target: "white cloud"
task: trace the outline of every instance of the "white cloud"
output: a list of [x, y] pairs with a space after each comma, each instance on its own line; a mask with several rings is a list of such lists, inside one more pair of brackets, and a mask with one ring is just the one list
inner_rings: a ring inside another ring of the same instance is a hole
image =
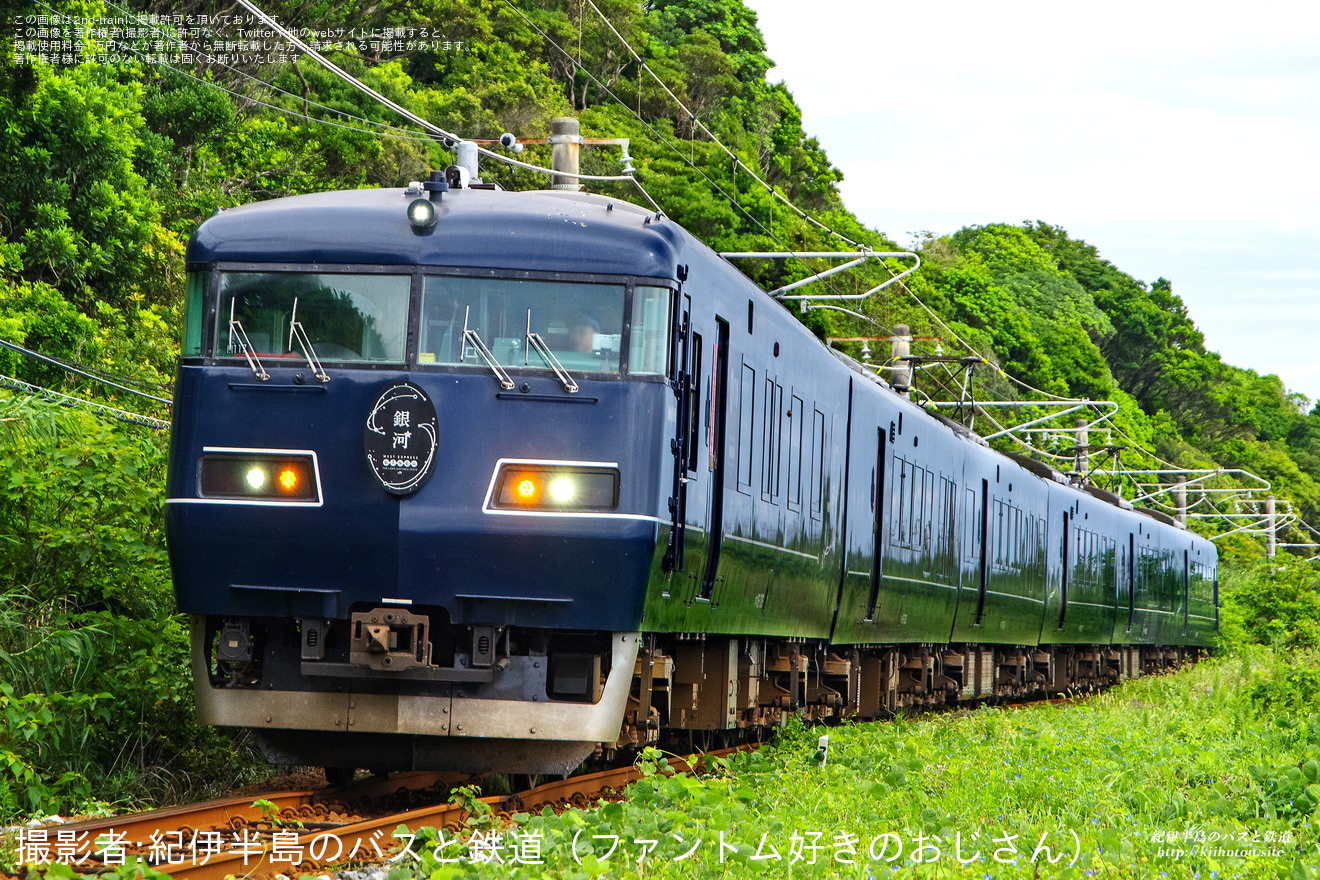
[[1320, 278], [1320, 76], [1314, 47], [1320, 44], [1320, 7], [1310, 2], [1264, 2], [1247, 9], [1226, 3], [1115, 2], [1102, 7], [1053, 2], [888, 4], [827, 0], [808, 9], [786, 0], [752, 0], [776, 66], [769, 78], [784, 80], [803, 109], [805, 129], [818, 137], [844, 175], [845, 202], [865, 221], [905, 243], [911, 230], [949, 232], [968, 224], [1042, 219], [1096, 245], [1116, 266], [1142, 279], [1171, 278], [1212, 347], [1239, 366], [1280, 374], [1292, 389], [1320, 398], [1320, 355], [1311, 340]]

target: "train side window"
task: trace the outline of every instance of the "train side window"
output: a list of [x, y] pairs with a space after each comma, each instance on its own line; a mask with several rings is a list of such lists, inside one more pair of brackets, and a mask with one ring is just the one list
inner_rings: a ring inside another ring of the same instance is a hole
[[742, 372], [742, 381], [740, 394], [738, 464], [738, 487], [740, 491], [750, 492], [752, 480], [753, 439], [755, 371], [744, 362]]
[[893, 459], [893, 477], [891, 507], [891, 544], [899, 547], [906, 546], [909, 515], [908, 508], [909, 489], [911, 477], [906, 459], [896, 455]]
[[780, 493], [780, 468], [782, 432], [782, 387], [768, 376], [766, 382], [764, 419], [762, 424], [763, 432], [763, 476], [762, 499], [776, 504]]
[[672, 290], [662, 287], [638, 286], [634, 291], [632, 304], [629, 340], [629, 373], [633, 375], [663, 375], [667, 373], [669, 352], [671, 303]]
[[819, 410], [815, 410], [813, 418], [811, 471], [810, 477], [811, 483], [811, 512], [813, 516], [818, 518], [822, 515], [823, 477], [826, 459], [824, 445], [825, 438], [824, 423], [824, 416]]
[[803, 400], [795, 395], [791, 399], [788, 417], [789, 444], [788, 457], [788, 507], [796, 511], [801, 506], [801, 493], [803, 442], [805, 416]]
[[973, 489], [969, 488], [965, 490], [965, 523], [963, 547], [964, 551], [963, 558], [965, 562], [975, 562], [979, 551], [977, 541], [979, 531], [976, 527], [976, 515], [977, 503], [976, 494]]
[[991, 522], [995, 524], [994, 529], [993, 552], [988, 554], [991, 562], [997, 571], [1002, 565], [1002, 552], [1000, 546], [1000, 539], [1002, 535], [1002, 502], [995, 499], [992, 503], [993, 516]]
[[936, 552], [940, 560], [936, 568], [937, 572], [946, 577], [953, 577], [955, 570], [956, 553], [955, 532], [957, 515], [956, 506], [956, 484], [948, 478], [941, 477], [939, 532]]
[[180, 357], [198, 356], [203, 353], [203, 332], [206, 295], [211, 275], [207, 272], [188, 272], [183, 329], [180, 350]]
[[921, 532], [918, 537], [919, 545], [924, 557], [929, 558], [932, 550], [932, 537], [933, 531], [935, 491], [934, 484], [935, 474], [933, 470], [925, 469], [923, 473], [923, 478], [920, 523]]

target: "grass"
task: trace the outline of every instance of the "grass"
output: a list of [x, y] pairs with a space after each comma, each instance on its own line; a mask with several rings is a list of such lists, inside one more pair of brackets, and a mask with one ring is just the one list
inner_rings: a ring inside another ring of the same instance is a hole
[[[426, 831], [412, 848], [424, 857], [400, 860], [393, 880], [406, 875], [438, 880], [463, 877], [645, 878], [740, 876], [876, 878], [894, 877], [985, 878], [1086, 877], [1123, 878], [1315, 878], [1320, 856], [1317, 835], [1320, 800], [1320, 675], [1315, 657], [1291, 660], [1263, 649], [1203, 663], [1179, 674], [1133, 681], [1064, 709], [1042, 705], [1013, 710], [989, 709], [825, 729], [788, 728], [775, 747], [727, 759], [707, 776], [670, 775], [662, 755], [650, 750], [641, 763], [652, 775], [630, 787], [624, 801], [557, 815], [518, 814], [502, 834], [486, 819], [465, 842]], [[823, 766], [817, 758], [817, 738], [829, 734], [829, 756]]]

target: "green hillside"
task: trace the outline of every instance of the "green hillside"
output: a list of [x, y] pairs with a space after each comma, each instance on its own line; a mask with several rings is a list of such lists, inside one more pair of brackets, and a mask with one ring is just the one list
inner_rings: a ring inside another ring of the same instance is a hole
[[[302, 192], [404, 184], [454, 160], [443, 146], [305, 57], [295, 63], [255, 63], [228, 26], [201, 22], [231, 8], [213, 3], [20, 2], [18, 15], [33, 28], [59, 28], [89, 63], [10, 63], [27, 49], [21, 32], [6, 31], [0, 95], [0, 338], [113, 380], [114, 385], [0, 348], [0, 374], [139, 416], [168, 419], [165, 398], [177, 354], [186, 238], [215, 209]], [[718, 251], [903, 250], [856, 219], [839, 198], [840, 172], [807, 131], [788, 85], [764, 81], [771, 64], [753, 12], [736, 0], [599, 0], [592, 3], [545, 0], [428, 0], [364, 4], [310, 0], [262, 7], [289, 26], [327, 33], [325, 55], [374, 89], [436, 125], [472, 138], [545, 137], [552, 117], [574, 115], [587, 137], [628, 137], [637, 180], [666, 213]], [[231, 740], [191, 725], [183, 627], [173, 615], [161, 528], [164, 436], [149, 427], [0, 390], [0, 712], [0, 815], [71, 808], [90, 799], [163, 800], [232, 780]], [[1135, 280], [1061, 228], [1037, 222], [961, 229], [920, 243], [921, 270], [856, 305], [861, 317], [815, 309], [802, 317], [819, 336], [886, 336], [903, 323], [918, 337], [938, 337], [943, 353], [984, 357], [974, 376], [976, 396], [1023, 401], [1004, 417], [1025, 422], [1048, 395], [1115, 401], [1112, 438], [1128, 467], [1242, 468], [1265, 478], [1305, 521], [1320, 524], [1320, 409], [1273, 377], [1225, 363], [1206, 347], [1192, 317], [1167, 280]], [[1264, 545], [1241, 534], [1218, 543], [1246, 597], [1237, 637], [1306, 645], [1316, 638], [1315, 571], [1294, 558], [1253, 570]], [[907, 267], [905, 260], [876, 261], [817, 285], [823, 293], [862, 293]], [[829, 264], [788, 258], [739, 264], [767, 290], [807, 276]], [[483, 177], [510, 189], [543, 188], [544, 176], [484, 159]], [[617, 147], [584, 149], [583, 172], [614, 176], [622, 167]], [[918, 397], [953, 393], [937, 369], [918, 380]], [[630, 182], [608, 182], [590, 188], [634, 201], [644, 198]], [[549, 147], [529, 144], [517, 159], [548, 166]], [[114, 19], [103, 38], [78, 33], [79, 22]], [[1286, 608], [1271, 593], [1277, 576], [1294, 586]], [[1225, 525], [1205, 519], [1193, 527], [1215, 535]], [[1292, 527], [1281, 538], [1301, 544], [1307, 533]]]

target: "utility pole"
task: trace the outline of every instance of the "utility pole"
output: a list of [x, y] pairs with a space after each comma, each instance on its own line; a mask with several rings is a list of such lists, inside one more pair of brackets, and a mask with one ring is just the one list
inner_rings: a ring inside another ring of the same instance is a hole
[[1267, 558], [1274, 558], [1276, 555], [1276, 500], [1272, 495], [1266, 498], [1266, 554]]
[[1075, 444], [1076, 450], [1074, 471], [1078, 475], [1079, 485], [1083, 485], [1087, 482], [1089, 459], [1088, 461], [1089, 439], [1088, 423], [1086, 419], [1079, 418], [1075, 422]]
[[[582, 142], [579, 121], [572, 117], [560, 117], [551, 120], [551, 135], [547, 140], [552, 146], [551, 168], [556, 171], [564, 171], [575, 175], [579, 173], [579, 155]], [[552, 190], [579, 191], [581, 186], [577, 177], [553, 176], [552, 181]]]

